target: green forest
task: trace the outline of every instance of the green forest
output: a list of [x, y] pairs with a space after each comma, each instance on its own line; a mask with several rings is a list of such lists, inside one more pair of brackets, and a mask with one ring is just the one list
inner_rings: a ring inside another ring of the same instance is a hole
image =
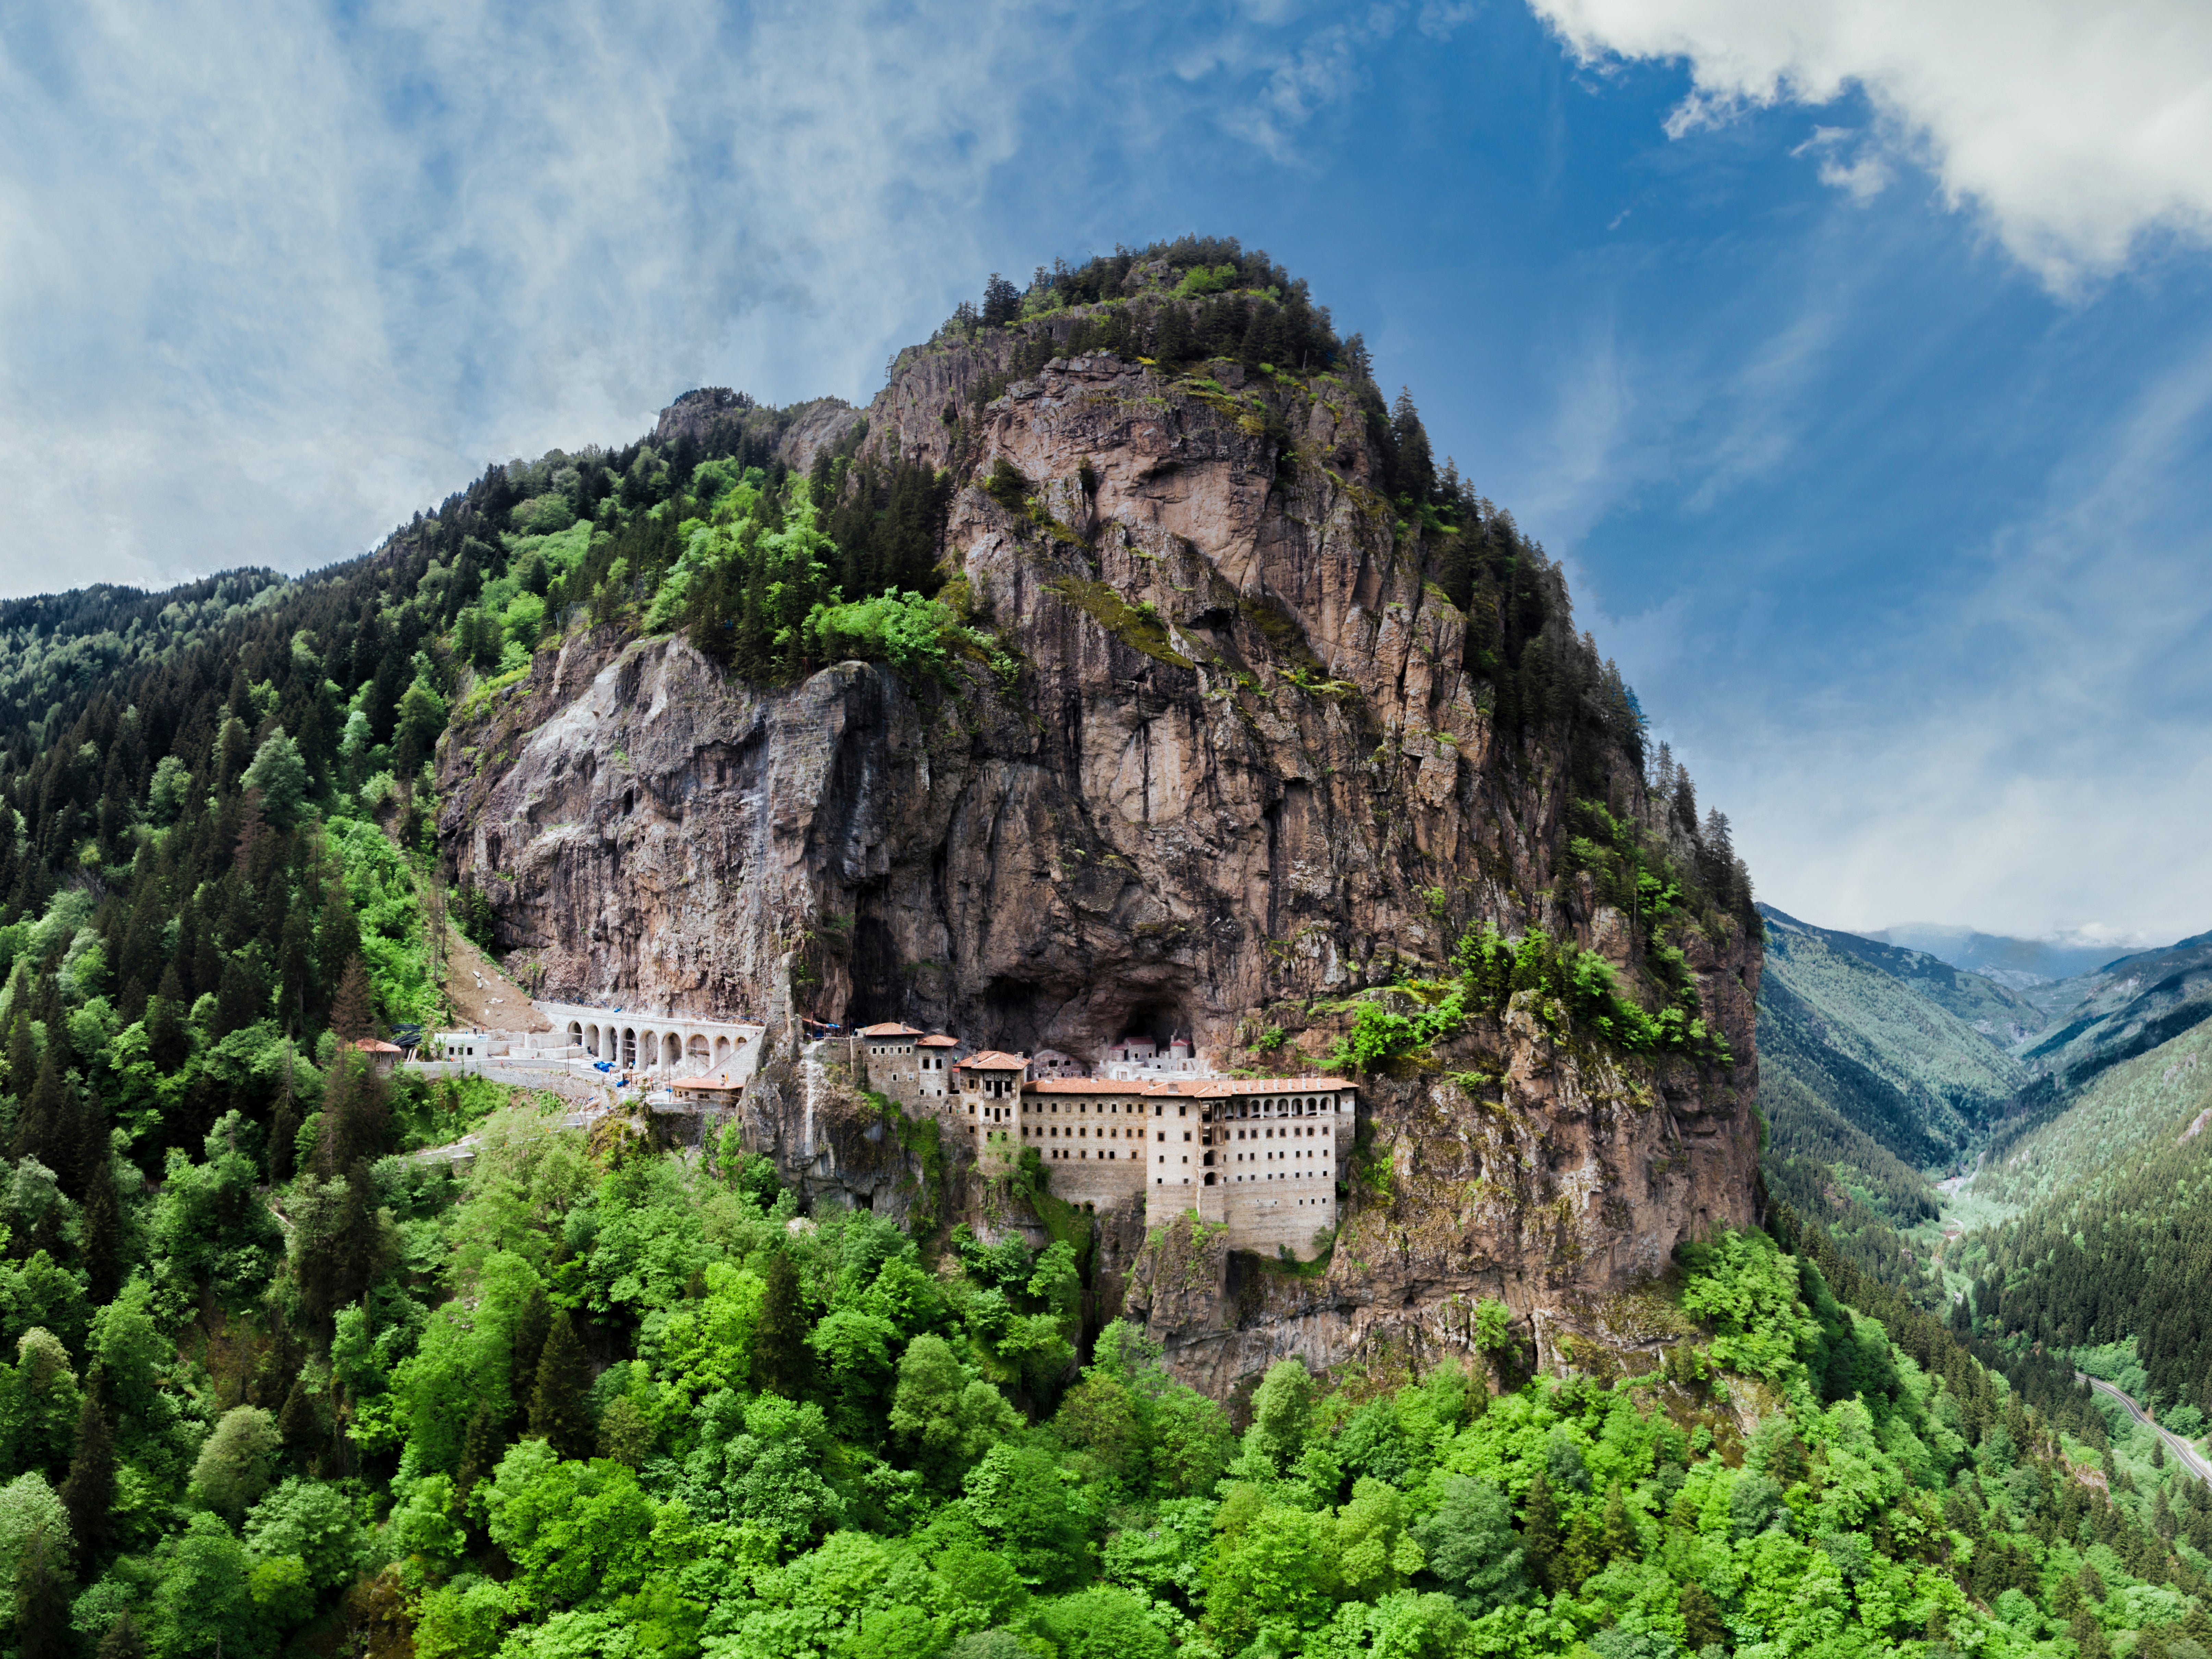
[[0, 1536], [15, 1578], [21, 1651], [175, 1654], [365, 1651], [439, 1655], [1006, 1656], [1817, 1653], [2201, 1651], [2212, 1506], [2146, 1446], [2057, 1425], [1922, 1316], [1793, 1225], [1689, 1247], [1658, 1291], [1677, 1333], [1644, 1373], [1536, 1377], [1502, 1307], [1478, 1311], [1478, 1361], [1321, 1385], [1294, 1359], [1270, 1368], [1237, 1434], [1220, 1407], [1173, 1380], [1136, 1328], [1108, 1323], [1076, 1367], [1086, 1299], [1081, 1248], [979, 1243], [962, 1228], [921, 1242], [866, 1212], [804, 1219], [764, 1164], [730, 1146], [707, 1164], [617, 1133], [591, 1141], [523, 1107], [495, 1111], [465, 1173], [392, 1155], [361, 1162], [396, 1103], [366, 1071], [338, 1083], [301, 1176], [269, 1188], [253, 1126], [228, 1116], [147, 1207], [125, 1287], [97, 1306], [40, 1252], [12, 1279]]

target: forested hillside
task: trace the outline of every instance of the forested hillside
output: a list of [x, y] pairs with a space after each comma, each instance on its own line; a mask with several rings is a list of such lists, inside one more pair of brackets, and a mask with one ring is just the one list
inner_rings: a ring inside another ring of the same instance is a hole
[[[1927, 957], [1866, 941], [1837, 951], [1839, 936], [1768, 910], [1769, 971], [1761, 1006], [1762, 1104], [1771, 1125], [1765, 1170], [1772, 1189], [1827, 1224], [1841, 1253], [1921, 1307], [1943, 1310], [1990, 1361], [2048, 1395], [2075, 1364], [2124, 1382], [2169, 1425], [2194, 1434], [2212, 1410], [2212, 1327], [2203, 1310], [2212, 1274], [2212, 1191], [2203, 1161], [2212, 1139], [2212, 1033], [2189, 1012], [2203, 947], [2197, 940], [2116, 962], [2079, 981], [2032, 985], [2021, 992], [2061, 1018], [2046, 1037], [2015, 1042], [2027, 1061], [1987, 1071], [1988, 1048], [1969, 1041], [1930, 1044], [1939, 1012], [1922, 1000]], [[1941, 1196], [1915, 1165], [1964, 1164], [1956, 1200], [1970, 1215], [2008, 1217], [1932, 1249]], [[1960, 1112], [1934, 1094], [1960, 1077], [1989, 1079]], [[2128, 1057], [2171, 1024], [2181, 1032]], [[2008, 992], [1966, 987], [1974, 1005]]]
[[2024, 1059], [2065, 1088], [2080, 1087], [2112, 1066], [2153, 1049], [2212, 1017], [2212, 934], [2200, 934], [2164, 949], [2124, 957], [2078, 980], [2033, 988], [2026, 994], [2047, 1009], [2052, 1027], [2025, 1049]]
[[239, 635], [240, 623], [284, 599], [289, 582], [274, 570], [236, 570], [155, 593], [105, 585], [0, 603], [0, 763], [16, 770], [27, 766], [100, 688], [182, 648], [204, 644], [218, 650]]
[[2105, 1072], [2061, 1109], [1995, 1139], [1973, 1188], [2002, 1202], [2026, 1206], [2026, 1214], [1969, 1239], [1960, 1266], [1975, 1277], [1972, 1304], [1978, 1327], [1992, 1334], [2062, 1349], [2132, 1344], [2142, 1371], [2144, 1403], [2198, 1413], [2212, 1409], [2212, 1322], [2205, 1312], [2205, 1288], [2212, 1278], [2212, 1031], [2202, 1027]]
[[1930, 956], [1821, 928], [1766, 907], [1766, 964], [1759, 1002], [1760, 1102], [1770, 1130], [1765, 1165], [1770, 1187], [1807, 1215], [1819, 1217], [1853, 1261], [1933, 1297], [1937, 1287], [1906, 1266], [1901, 1232], [1936, 1218], [1940, 1197], [1928, 1172], [1953, 1166], [1990, 1130], [2031, 1076], [2005, 1046], [2022, 1021], [2039, 1018], [2001, 985], [1952, 969]]

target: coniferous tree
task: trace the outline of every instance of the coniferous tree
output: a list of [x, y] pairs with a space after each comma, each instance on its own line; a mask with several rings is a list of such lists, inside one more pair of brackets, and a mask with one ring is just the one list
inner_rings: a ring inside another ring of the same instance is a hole
[[96, 1651], [95, 1659], [144, 1659], [146, 1650], [143, 1637], [132, 1616], [127, 1611], [118, 1617], [102, 1637]]
[[1703, 1584], [1693, 1579], [1682, 1587], [1677, 1603], [1685, 1625], [1685, 1646], [1693, 1653], [1711, 1645], [1726, 1644], [1733, 1635], [1724, 1620], [1722, 1607]]
[[31, 1024], [29, 1008], [30, 992], [27, 969], [20, 963], [11, 980], [11, 1007], [6, 1055], [8, 1091], [20, 1103], [27, 1102], [38, 1080], [38, 1051]]
[[158, 1073], [167, 1075], [179, 1070], [190, 1055], [190, 1036], [185, 1018], [188, 1009], [178, 967], [173, 963], [163, 970], [157, 993], [149, 1004], [146, 1018], [149, 1056]]
[[94, 1302], [105, 1304], [119, 1291], [125, 1276], [123, 1222], [112, 1161], [105, 1146], [105, 1114], [99, 1118], [101, 1144], [96, 1156], [88, 1155], [82, 1185], [81, 1222], [81, 1262], [86, 1276], [88, 1292]]
[[588, 1457], [593, 1446], [592, 1427], [586, 1404], [591, 1377], [589, 1362], [574, 1327], [573, 1316], [564, 1314], [554, 1320], [538, 1365], [530, 1407], [530, 1427], [564, 1458]]
[[265, 1004], [265, 995], [258, 981], [258, 975], [244, 954], [234, 954], [227, 957], [222, 968], [213, 1033], [217, 1039], [255, 1024], [261, 1018]]
[[1003, 326], [1019, 316], [1022, 300], [1021, 289], [1000, 273], [995, 271], [990, 274], [984, 290], [981, 315], [981, 325], [989, 328]]
[[106, 1545], [110, 1511], [115, 1495], [115, 1463], [112, 1442], [103, 1402], [103, 1377], [96, 1365], [87, 1381], [69, 1471], [58, 1495], [70, 1519], [81, 1565], [88, 1569]]
[[306, 910], [292, 907], [285, 915], [276, 952], [280, 1022], [288, 1032], [296, 1036], [306, 1032], [314, 976], [313, 931]]
[[755, 1387], [796, 1400], [803, 1395], [809, 1369], [810, 1351], [805, 1346], [805, 1317], [796, 1268], [785, 1250], [771, 1253], [759, 1319], [755, 1330], [753, 1360]]
[[15, 1602], [20, 1659], [74, 1659], [70, 1628], [69, 1564], [61, 1541], [42, 1528], [23, 1543], [16, 1568]]
[[280, 1184], [290, 1179], [294, 1170], [295, 1148], [301, 1121], [294, 1091], [292, 1049], [288, 1040], [278, 1097], [272, 1115], [267, 1150], [268, 1175], [272, 1183]]
[[1530, 1577], [1547, 1590], [1556, 1593], [1562, 1584], [1562, 1532], [1558, 1509], [1547, 1474], [1540, 1469], [1530, 1486], [1523, 1508], [1522, 1541], [1526, 1569]]
[[489, 1403], [480, 1403], [472, 1413], [465, 1438], [463, 1454], [456, 1478], [456, 1488], [465, 1498], [479, 1480], [492, 1474], [506, 1443], [505, 1436]]
[[1627, 1510], [1620, 1482], [1616, 1480], [1610, 1487], [1601, 1524], [1601, 1545], [1607, 1559], [1635, 1559], [1641, 1556], [1641, 1540]]
[[386, 1083], [368, 1055], [342, 1050], [333, 1063], [325, 1088], [321, 1131], [316, 1149], [316, 1170], [326, 1176], [343, 1174], [367, 1182], [367, 1165], [382, 1153], [390, 1118]]
[[334, 996], [329, 1024], [332, 1033], [342, 1042], [357, 1042], [374, 1035], [369, 980], [361, 958], [356, 953], [346, 962]]
[[29, 1097], [18, 1112], [12, 1152], [17, 1160], [31, 1157], [61, 1175], [73, 1174], [73, 1161], [62, 1158], [57, 1143], [68, 1128], [70, 1114], [66, 1085], [58, 1066], [58, 1047], [49, 1023], [49, 1036]]
[[[509, 1371], [517, 1381], [517, 1395], [520, 1395], [520, 1384], [535, 1377], [552, 1325], [556, 1311], [542, 1292], [532, 1295], [517, 1317], [512, 1330]], [[526, 1413], [528, 1400], [520, 1396], [514, 1401], [520, 1413]]]
[[1402, 387], [1389, 423], [1389, 434], [1395, 460], [1392, 483], [1397, 494], [1411, 496], [1417, 504], [1428, 501], [1435, 493], [1437, 479], [1431, 444], [1407, 388]]

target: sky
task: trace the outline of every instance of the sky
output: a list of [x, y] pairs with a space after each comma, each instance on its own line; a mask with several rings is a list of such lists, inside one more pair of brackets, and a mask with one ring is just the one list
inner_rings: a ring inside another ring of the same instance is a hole
[[302, 571], [355, 555], [498, 459], [635, 437], [681, 391], [731, 384], [771, 402], [872, 396], [898, 346], [923, 337], [988, 276], [1189, 231], [1236, 235], [1291, 268], [1419, 404], [1435, 446], [1568, 566], [1578, 613], [1735, 832], [1761, 896], [1808, 921], [1852, 928], [1929, 921], [2103, 944], [2164, 942], [2212, 926], [2212, 653], [2204, 648], [2212, 592], [2212, 7], [2179, 0], [1380, 0], [1371, 4], [687, 3], [89, 0], [65, 9], [0, 0], [0, 443], [8, 502], [0, 594], [109, 580], [153, 586], [245, 563]]

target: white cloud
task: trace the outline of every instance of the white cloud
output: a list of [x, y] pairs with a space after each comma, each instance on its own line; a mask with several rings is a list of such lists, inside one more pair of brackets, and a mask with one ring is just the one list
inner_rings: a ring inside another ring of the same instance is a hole
[[[2014, 253], [2058, 290], [2123, 266], [2145, 238], [2160, 232], [2203, 241], [2212, 230], [2212, 9], [2196, 0], [1529, 0], [1533, 9], [1583, 58], [1686, 59], [1693, 89], [1668, 125], [1676, 136], [1743, 107], [1788, 101], [1822, 107], [1859, 88], [1879, 115], [1881, 150], [1926, 164], [1954, 204], [1973, 204]], [[1863, 198], [1885, 182], [1875, 151], [1849, 163], [1823, 157], [1821, 178]]]
[[[297, 568], [350, 555], [491, 459], [636, 434], [666, 398], [692, 385], [731, 378], [773, 399], [872, 391], [889, 342], [927, 331], [985, 267], [975, 230], [988, 181], [1018, 153], [1035, 101], [1073, 75], [1099, 27], [1057, 6], [781, 3], [735, 15], [696, 0], [639, 9], [588, 0], [531, 8], [393, 0], [332, 11], [252, 0], [144, 7], [94, 1], [0, 38], [0, 444], [12, 489], [0, 592], [110, 579], [153, 582], [251, 560]], [[1118, 100], [1103, 97], [1093, 130], [1111, 137]]]
[[[1080, 250], [1082, 228], [1141, 235], [1147, 207], [1181, 194], [1156, 154], [1222, 155], [1221, 131], [1282, 163], [1321, 115], [1348, 108], [1377, 47], [1449, 33], [1467, 9], [1439, 0], [1352, 9], [1267, 0], [1199, 22], [1127, 0], [953, 0], [551, 1], [521, 11], [486, 0], [367, 0], [358, 6], [254, 0], [87, 0], [0, 28], [0, 444], [11, 511], [0, 545], [0, 593], [116, 579], [150, 584], [247, 562], [299, 568], [349, 556], [495, 458], [636, 434], [669, 397], [697, 384], [732, 383], [778, 403], [829, 392], [865, 399], [892, 349], [925, 335], [994, 265]], [[985, 240], [1018, 216], [1013, 246]]]

